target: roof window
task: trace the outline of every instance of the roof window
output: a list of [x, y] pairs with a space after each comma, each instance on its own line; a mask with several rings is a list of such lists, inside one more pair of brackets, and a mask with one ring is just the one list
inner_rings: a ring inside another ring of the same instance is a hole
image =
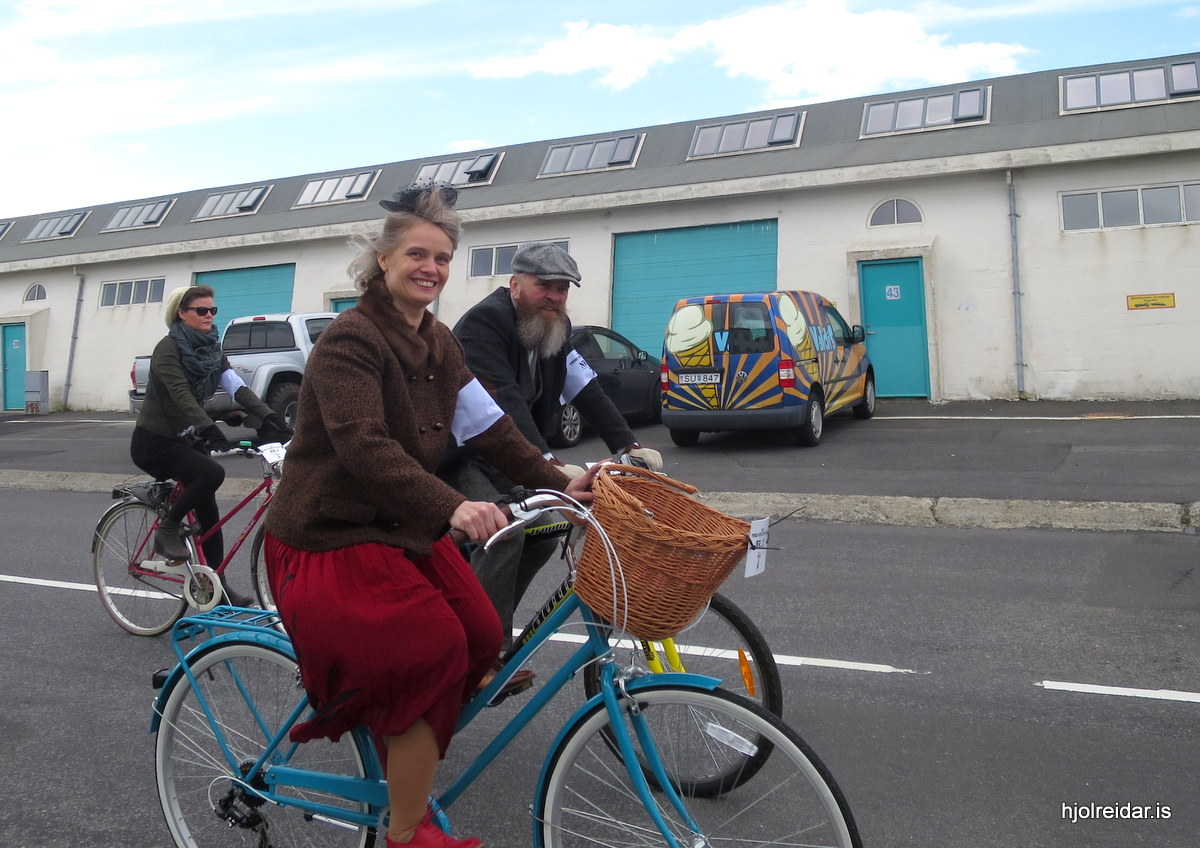
[[308, 181], [292, 208], [307, 206], [361, 200], [367, 196], [379, 172], [378, 169], [339, 177], [319, 178]]
[[161, 223], [173, 202], [169, 200], [162, 200], [156, 202], [120, 207], [104, 228], [105, 231], [128, 229], [143, 227], [155, 226]]
[[607, 139], [550, 146], [539, 173], [543, 176], [604, 170], [612, 168], [632, 167], [645, 134], [621, 136]]
[[210, 194], [193, 217], [192, 221], [205, 219], [250, 214], [257, 211], [262, 201], [268, 193], [268, 186], [263, 185], [254, 187]]
[[65, 238], [74, 235], [82, 221], [86, 218], [88, 213], [80, 211], [41, 219], [37, 222], [23, 241], [31, 241], [58, 238]]
[[1119, 71], [1061, 77], [1062, 112], [1094, 111], [1112, 108], [1168, 102], [1178, 99], [1193, 99], [1200, 96], [1200, 78], [1197, 71], [1197, 61], [1171, 63]]
[[689, 158], [798, 146], [805, 113], [792, 112], [769, 117], [720, 123], [697, 127], [689, 154]]
[[485, 153], [466, 158], [426, 164], [419, 169], [414, 182], [432, 181], [459, 187], [490, 184], [497, 171], [503, 153]]
[[936, 129], [987, 122], [990, 96], [990, 88], [974, 87], [947, 93], [867, 103], [864, 108], [862, 136], [893, 134]]

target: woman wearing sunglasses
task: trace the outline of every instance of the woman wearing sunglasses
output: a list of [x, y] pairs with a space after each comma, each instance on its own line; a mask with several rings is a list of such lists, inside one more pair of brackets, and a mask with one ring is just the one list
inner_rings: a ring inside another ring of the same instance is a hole
[[[203, 532], [215, 525], [221, 517], [215, 496], [225, 477], [225, 469], [208, 455], [210, 451], [226, 451], [233, 447], [203, 406], [219, 387], [224, 388], [259, 425], [259, 441], [284, 441], [292, 436], [284, 421], [254, 394], [237, 375], [222, 351], [214, 324], [217, 311], [211, 286], [200, 285], [178, 288], [168, 296], [165, 317], [169, 332], [154, 348], [145, 399], [131, 440], [131, 456], [136, 466], [158, 478], [172, 478], [185, 483], [185, 489], [155, 534], [155, 551], [169, 560], [186, 560], [189, 554], [183, 539], [181, 522], [190, 511], [195, 513]], [[214, 568], [225, 557], [222, 533], [218, 530], [203, 545], [205, 560]], [[221, 575], [226, 600], [241, 607], [253, 604], [253, 599], [232, 589]]]

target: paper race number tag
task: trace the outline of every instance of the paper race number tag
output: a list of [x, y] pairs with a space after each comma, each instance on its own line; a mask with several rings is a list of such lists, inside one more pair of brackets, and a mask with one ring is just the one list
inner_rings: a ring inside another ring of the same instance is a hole
[[745, 564], [745, 570], [744, 577], [749, 578], [765, 572], [769, 525], [769, 518], [761, 518], [751, 522], [748, 549]]
[[266, 443], [259, 446], [258, 450], [261, 456], [269, 463], [273, 463], [283, 459], [286, 454], [286, 450], [281, 443]]

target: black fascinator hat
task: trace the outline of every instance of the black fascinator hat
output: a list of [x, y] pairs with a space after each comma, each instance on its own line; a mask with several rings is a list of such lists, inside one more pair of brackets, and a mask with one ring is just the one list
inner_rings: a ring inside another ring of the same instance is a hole
[[378, 205], [391, 212], [404, 212], [415, 213], [418, 199], [423, 193], [439, 191], [447, 207], [453, 207], [458, 197], [458, 190], [447, 184], [431, 180], [423, 180], [414, 183], [410, 186], [394, 194], [392, 200], [380, 200]]

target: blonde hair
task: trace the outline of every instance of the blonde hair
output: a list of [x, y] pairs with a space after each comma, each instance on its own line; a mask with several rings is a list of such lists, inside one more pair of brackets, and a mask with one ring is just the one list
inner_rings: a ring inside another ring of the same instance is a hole
[[462, 233], [461, 218], [448, 202], [440, 189], [421, 191], [416, 197], [412, 211], [390, 211], [385, 218], [382, 229], [378, 232], [367, 235], [360, 234], [351, 238], [350, 242], [359, 252], [347, 270], [353, 284], [361, 291], [365, 291], [371, 282], [383, 276], [383, 271], [378, 261], [378, 255], [391, 253], [414, 224], [424, 221], [440, 227], [450, 239], [453, 248], [457, 249]]

